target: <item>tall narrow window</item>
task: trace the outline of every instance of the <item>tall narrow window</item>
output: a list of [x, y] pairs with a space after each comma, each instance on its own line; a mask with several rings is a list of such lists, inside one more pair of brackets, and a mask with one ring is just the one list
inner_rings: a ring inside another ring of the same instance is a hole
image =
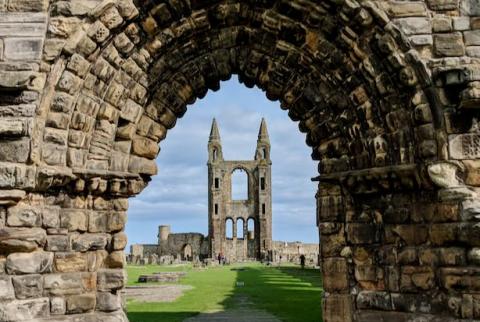
[[216, 204], [215, 203], [214, 208], [215, 215], [218, 215], [218, 204]]
[[217, 158], [217, 149], [215, 149], [217, 148], [213, 149], [213, 160], [214, 162]]
[[215, 189], [218, 189], [219, 187], [219, 178], [215, 178]]
[[262, 214], [265, 214], [266, 212], [266, 208], [265, 204], [262, 204]]
[[248, 174], [242, 169], [237, 169], [232, 172], [231, 179], [232, 187], [231, 185], [232, 196], [232, 200], [247, 200], [248, 198]]
[[233, 237], [233, 219], [229, 218], [226, 221], [225, 228], [225, 232], [227, 240], [228, 239], [232, 239]]
[[262, 176], [260, 180], [261, 184], [261, 190], [265, 190], [265, 178], [263, 177]]
[[252, 240], [255, 239], [255, 220], [253, 218], [249, 218], [247, 221], [248, 239]]
[[237, 238], [239, 239], [243, 239], [245, 238], [244, 225], [244, 220], [242, 218], [238, 218], [240, 219], [237, 219]]
[[265, 159], [266, 159], [267, 154], [267, 150], [268, 149], [264, 148], [262, 150], [262, 158]]

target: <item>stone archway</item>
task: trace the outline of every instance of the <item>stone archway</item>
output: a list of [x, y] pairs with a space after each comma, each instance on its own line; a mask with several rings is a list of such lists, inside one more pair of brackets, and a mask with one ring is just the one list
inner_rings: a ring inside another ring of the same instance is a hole
[[478, 9], [471, 1], [361, 1], [258, 0], [240, 1], [155, 0], [15, 1], [6, 1], [1, 55], [0, 154], [0, 265], [0, 315], [7, 321], [52, 319], [56, 315], [59, 321], [94, 320], [126, 321], [120, 307], [119, 292], [124, 285], [124, 257], [127, 198], [139, 194], [157, 170], [155, 162], [160, 142], [196, 99], [219, 87], [219, 82], [237, 74], [246, 87], [259, 86], [269, 99], [278, 100], [306, 135], [314, 159], [319, 161], [318, 221], [325, 292], [324, 315], [325, 322], [400, 320], [454, 321], [479, 318], [479, 241], [477, 200], [479, 144], [477, 118], [479, 103], [477, 21]]

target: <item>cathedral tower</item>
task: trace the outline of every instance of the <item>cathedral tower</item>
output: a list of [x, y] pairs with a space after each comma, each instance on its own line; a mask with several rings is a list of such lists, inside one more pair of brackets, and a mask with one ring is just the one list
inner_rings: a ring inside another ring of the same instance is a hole
[[[259, 131], [256, 150], [253, 160], [224, 160], [223, 155], [219, 129], [215, 118], [212, 125], [208, 146], [208, 191], [209, 213], [208, 217], [209, 225], [210, 250], [211, 256], [215, 258], [220, 253], [224, 254], [228, 260], [235, 261], [250, 259], [266, 259], [272, 247], [272, 205], [270, 143], [267, 128], [266, 121], [262, 119]], [[246, 199], [234, 200], [232, 194], [232, 174], [237, 171], [241, 171], [246, 175], [248, 184]]]

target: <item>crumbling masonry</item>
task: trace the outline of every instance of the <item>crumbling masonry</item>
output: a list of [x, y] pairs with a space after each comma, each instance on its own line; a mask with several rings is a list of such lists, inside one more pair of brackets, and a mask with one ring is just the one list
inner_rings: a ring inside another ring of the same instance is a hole
[[324, 285], [323, 317], [326, 322], [409, 321], [471, 321], [480, 320], [480, 204], [478, 199], [480, 144], [478, 118], [480, 103], [480, 7], [477, 0], [435, 0], [413, 1], [373, 0], [86, 0], [55, 1], [39, 0], [0, 0], [0, 226], [0, 320], [9, 321], [126, 321], [118, 295], [125, 282], [124, 228], [129, 197], [139, 194], [157, 170], [155, 162], [160, 142], [192, 103], [235, 73], [246, 87], [259, 86], [269, 99], [277, 100], [306, 135], [314, 159], [319, 161], [318, 217]]

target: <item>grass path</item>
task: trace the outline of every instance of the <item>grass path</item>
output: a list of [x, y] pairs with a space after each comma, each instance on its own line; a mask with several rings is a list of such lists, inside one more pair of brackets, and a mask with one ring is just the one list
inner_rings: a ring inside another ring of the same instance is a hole
[[[206, 312], [219, 312], [238, 309], [238, 297], [248, 298], [255, 308], [266, 311], [286, 322], [321, 322], [321, 311], [320, 307], [321, 289], [320, 274], [318, 270], [302, 270], [296, 267], [267, 267], [260, 264], [253, 263], [213, 268], [206, 270], [196, 270], [189, 267], [163, 267], [157, 266], [129, 267], [129, 285], [134, 285], [138, 275], [162, 271], [184, 270], [188, 272], [185, 278], [181, 279], [181, 284], [193, 286], [193, 289], [187, 292], [173, 303], [144, 303], [128, 301], [127, 305], [128, 315], [131, 322], [180, 322], [191, 316]], [[237, 287], [236, 282], [244, 282], [244, 287]]]

